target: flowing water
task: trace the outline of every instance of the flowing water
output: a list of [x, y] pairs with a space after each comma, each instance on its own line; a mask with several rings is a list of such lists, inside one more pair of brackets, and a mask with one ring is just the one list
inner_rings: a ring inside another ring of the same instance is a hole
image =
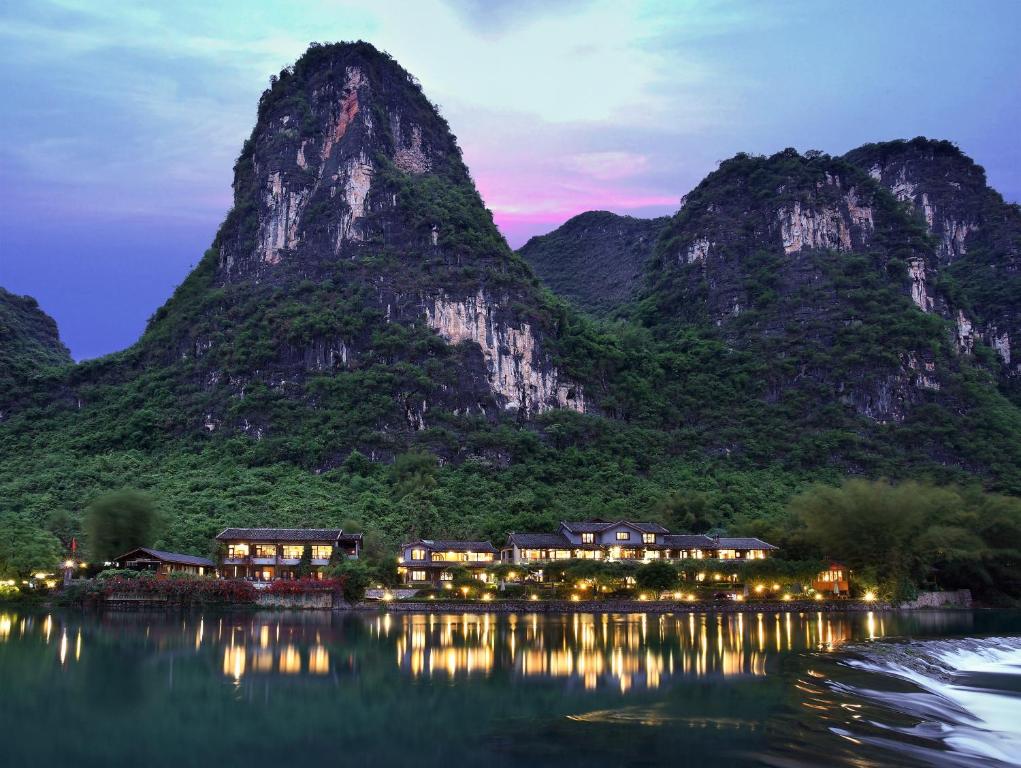
[[238, 766], [289, 765], [450, 766], [732, 766], [1000, 766], [1021, 764], [1021, 614], [1000, 612], [860, 613], [473, 615], [280, 613], [104, 614], [11, 612], [0, 609], [0, 766]]

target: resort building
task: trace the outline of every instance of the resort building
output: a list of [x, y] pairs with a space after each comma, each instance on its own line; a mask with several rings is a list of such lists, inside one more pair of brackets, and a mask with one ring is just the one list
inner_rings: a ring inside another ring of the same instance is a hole
[[401, 547], [398, 568], [398, 573], [402, 581], [407, 584], [420, 584], [429, 583], [436, 585], [452, 581], [455, 568], [464, 567], [474, 576], [482, 581], [486, 580], [485, 568], [496, 562], [498, 551], [492, 543], [487, 541], [460, 541], [421, 539]]
[[114, 559], [115, 566], [120, 569], [155, 572], [158, 578], [168, 576], [172, 574], [185, 574], [193, 576], [216, 576], [216, 567], [213, 561], [206, 558], [139, 547]]
[[336, 528], [325, 529], [227, 528], [215, 537], [224, 547], [221, 571], [227, 578], [244, 578], [266, 581], [297, 578], [306, 549], [310, 557], [309, 567], [313, 576], [319, 579], [332, 558], [358, 558], [363, 536], [357, 533], [346, 533]]
[[517, 564], [529, 564], [582, 558], [610, 561], [632, 560], [647, 561], [658, 559], [703, 559], [744, 560], [765, 559], [776, 547], [756, 538], [711, 537], [699, 534], [672, 534], [660, 524], [622, 520], [614, 522], [599, 521], [561, 522], [557, 533], [511, 533], [501, 551], [501, 562]]
[[843, 564], [835, 562], [830, 562], [827, 569], [819, 573], [812, 584], [812, 588], [818, 592], [836, 595], [847, 595], [849, 591], [849, 569]]

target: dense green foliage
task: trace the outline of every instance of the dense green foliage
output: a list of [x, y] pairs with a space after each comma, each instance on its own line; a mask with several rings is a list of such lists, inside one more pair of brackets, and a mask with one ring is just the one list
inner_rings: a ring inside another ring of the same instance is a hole
[[158, 521], [157, 513], [152, 500], [149, 496], [130, 489], [126, 489], [96, 498], [87, 508], [84, 517], [84, 525], [89, 555], [95, 562], [106, 562], [126, 553], [137, 547], [146, 546], [153, 540]]
[[942, 589], [969, 588], [985, 596], [1000, 593], [1021, 596], [1021, 499], [983, 493], [973, 488], [938, 487], [910, 481], [894, 485], [883, 481], [846, 480], [840, 487], [819, 486], [794, 497], [789, 508], [789, 529], [781, 535], [788, 553], [801, 553], [837, 558], [852, 568], [860, 582], [882, 585], [887, 594], [908, 598], [917, 587]]
[[618, 215], [605, 211], [590, 211], [574, 217], [549, 234], [531, 238], [518, 252], [530, 265], [537, 275], [552, 291], [570, 301], [580, 309], [598, 315], [611, 315], [635, 298], [642, 283], [646, 266], [660, 233], [667, 223], [668, 218], [644, 219]]
[[59, 368], [72, 364], [70, 354], [60, 341], [55, 322], [41, 310], [33, 297], [15, 295], [0, 287], [0, 412], [14, 404], [30, 399], [51, 380], [59, 375]]

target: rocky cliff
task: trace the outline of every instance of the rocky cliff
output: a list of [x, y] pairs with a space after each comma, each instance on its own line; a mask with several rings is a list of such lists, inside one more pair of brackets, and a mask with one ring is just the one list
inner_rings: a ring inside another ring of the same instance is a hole
[[914, 213], [934, 239], [936, 258], [924, 268], [913, 263], [913, 279], [923, 310], [940, 312], [955, 324], [957, 345], [964, 354], [976, 354], [976, 343], [994, 351], [1000, 373], [1007, 379], [1008, 390], [1017, 395], [1021, 373], [1021, 229], [1021, 207], [1007, 203], [987, 184], [984, 170], [949, 142], [918, 138], [911, 141], [898, 141], [866, 145], [847, 154], [846, 159], [866, 171]]
[[475, 189], [450, 130], [412, 76], [389, 57], [364, 43], [313, 46], [295, 65], [278, 74], [260, 100], [257, 123], [235, 166], [234, 204], [202, 266], [155, 317], [140, 345], [145, 355], [193, 361], [205, 388], [216, 393], [201, 419], [206, 428], [266, 433], [274, 428], [272, 415], [250, 404], [244, 394], [254, 387], [313, 409], [323, 407], [344, 379], [374, 385], [376, 417], [362, 426], [367, 431], [422, 430], [448, 416], [525, 419], [554, 408], [584, 409], [581, 388], [556, 367], [546, 337], [556, 334], [530, 271], [508, 248]]
[[645, 275], [645, 267], [659, 236], [669, 219], [665, 217], [650, 219], [621, 216], [605, 211], [591, 211], [574, 217], [549, 234], [531, 238], [518, 252], [531, 266], [539, 278], [556, 293], [568, 299], [581, 309], [597, 315], [609, 314], [634, 299]]
[[642, 309], [645, 321], [661, 329], [683, 322], [707, 326], [731, 344], [754, 351], [767, 365], [767, 399], [806, 398], [821, 409], [829, 402], [838, 402], [879, 423], [904, 421], [915, 407], [945, 396], [945, 379], [958, 368], [941, 324], [929, 322], [924, 313], [941, 303], [928, 278], [938, 259], [923, 229], [902, 211], [891, 195], [860, 169], [843, 160], [816, 153], [803, 156], [788, 150], [767, 158], [740, 155], [724, 163], [689, 195], [686, 203], [663, 234], [653, 265], [653, 285]]

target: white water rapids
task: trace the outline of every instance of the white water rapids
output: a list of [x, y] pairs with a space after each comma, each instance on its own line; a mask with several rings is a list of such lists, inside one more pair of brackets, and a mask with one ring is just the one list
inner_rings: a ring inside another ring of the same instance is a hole
[[[868, 718], [871, 735], [838, 728], [831, 729], [843, 737], [910, 754], [915, 759], [934, 765], [967, 766], [1021, 766], [1021, 637], [999, 637], [980, 639], [956, 639], [876, 643], [854, 649], [856, 657], [843, 662], [856, 669], [907, 682], [911, 686], [897, 685], [897, 691], [833, 682], [833, 688], [863, 699], [916, 721], [916, 725], [891, 724]], [[877, 729], [890, 733], [890, 739], [875, 735]]]

